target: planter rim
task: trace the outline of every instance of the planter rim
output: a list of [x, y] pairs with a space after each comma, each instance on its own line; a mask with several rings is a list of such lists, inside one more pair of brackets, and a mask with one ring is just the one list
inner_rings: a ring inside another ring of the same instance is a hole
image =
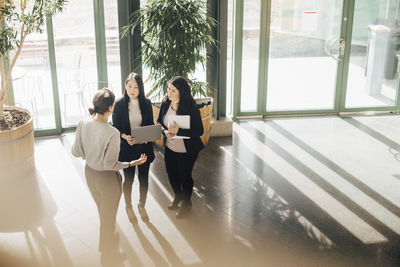
[[[194, 98], [194, 99], [196, 102], [196, 104], [200, 104], [204, 103], [206, 104], [209, 100], [211, 103], [207, 105], [207, 106], [213, 103], [214, 101], [213, 97], [205, 97], [201, 98]], [[152, 102], [151, 104], [157, 107], [158, 108], [160, 107], [161, 103], [161, 101], [156, 101], [158, 102]]]
[[199, 103], [211, 101], [212, 104], [214, 100], [213, 97], [203, 97], [201, 98], [195, 98], [193, 99], [197, 102], [195, 103], [201, 102]]
[[17, 130], [29, 124], [33, 121], [33, 118], [30, 111], [24, 108], [13, 106], [4, 106], [4, 110], [15, 110], [22, 111], [28, 113], [30, 117], [29, 120], [20, 126], [13, 128], [9, 130], [0, 130], [0, 133], [5, 133]]

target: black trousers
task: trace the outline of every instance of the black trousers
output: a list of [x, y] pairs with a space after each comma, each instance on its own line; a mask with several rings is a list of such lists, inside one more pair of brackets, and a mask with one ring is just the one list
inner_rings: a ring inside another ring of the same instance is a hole
[[171, 150], [167, 147], [165, 147], [165, 152], [164, 156], [166, 169], [170, 183], [175, 195], [175, 198], [181, 200], [186, 201], [190, 200], [193, 190], [193, 183], [192, 172], [194, 164], [198, 156], [198, 152], [178, 153]]
[[[146, 202], [148, 189], [148, 178], [150, 165], [150, 161], [136, 167], [138, 167], [139, 191], [140, 193], [139, 204], [143, 206], [144, 206]], [[132, 205], [132, 201], [131, 197], [132, 191], [132, 187], [134, 180], [136, 166], [135, 166], [123, 169], [124, 174], [125, 178], [123, 184], [123, 190], [125, 202], [127, 207], [133, 206]]]

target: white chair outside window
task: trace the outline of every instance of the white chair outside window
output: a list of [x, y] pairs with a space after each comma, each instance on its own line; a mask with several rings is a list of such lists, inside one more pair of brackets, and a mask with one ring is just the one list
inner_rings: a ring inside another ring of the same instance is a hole
[[96, 91], [100, 89], [105, 87], [113, 91], [113, 87], [110, 83], [102, 81], [93, 82], [90, 82], [85, 84], [82, 89], [82, 93], [85, 110], [88, 114], [88, 108], [92, 106], [92, 103], [93, 97]]
[[[83, 93], [82, 89], [83, 79], [81, 71], [81, 64], [82, 56], [79, 52], [74, 55], [73, 69], [69, 69], [65, 70], [64, 69], [62, 73], [58, 73], [58, 77], [62, 77], [59, 85], [60, 91], [63, 97], [63, 107], [64, 122], [67, 124], [75, 121], [76, 120], [70, 121], [67, 119], [73, 115], [85, 114], [84, 113], [85, 106]], [[76, 108], [79, 114], [75, 113]]]
[[38, 125], [38, 112], [37, 105], [35, 97], [35, 93], [37, 90], [37, 85], [35, 77], [29, 76], [25, 76], [13, 82], [14, 97], [14, 101], [16, 106], [25, 108], [29, 110], [34, 118], [34, 122], [36, 128]]

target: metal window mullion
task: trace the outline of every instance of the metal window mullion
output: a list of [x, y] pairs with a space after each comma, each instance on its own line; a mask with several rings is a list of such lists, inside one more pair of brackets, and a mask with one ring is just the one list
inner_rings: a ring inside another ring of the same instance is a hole
[[222, 117], [226, 116], [226, 93], [227, 89], [226, 85], [227, 77], [227, 40], [228, 18], [228, 0], [221, 0], [219, 3], [218, 29], [219, 51], [219, 58], [218, 62], [219, 78], [217, 82], [218, 86], [218, 100], [219, 98], [217, 109], [217, 120], [221, 115]]
[[[220, 43], [219, 38], [218, 32], [219, 24], [211, 27], [210, 34], [217, 41], [216, 45], [207, 45], [206, 50], [206, 80], [209, 86], [213, 89], [219, 90], [218, 86], [219, 74], [219, 70], [218, 66], [219, 56], [218, 52]], [[217, 21], [219, 20], [219, 1], [213, 0], [207, 0], [207, 16], [211, 17]], [[218, 91], [213, 93], [214, 101], [213, 113], [216, 114], [218, 119], [219, 119], [218, 111], [218, 107], [220, 102]]]
[[260, 30], [259, 55], [259, 63], [258, 86], [258, 112], [261, 116], [265, 113], [266, 107], [267, 82], [268, 80], [268, 65], [267, 67], [268, 59], [268, 52], [269, 46], [268, 42], [269, 38], [268, 37], [270, 32], [269, 29], [270, 24], [269, 22], [270, 14], [269, 9], [271, 1], [261, 1], [261, 7]]
[[399, 77], [397, 82], [397, 86], [396, 90], [397, 88], [396, 103], [396, 107], [399, 112], [400, 108], [400, 79]]
[[[94, 12], [95, 39], [96, 49], [97, 72], [98, 76], [97, 80], [107, 83], [108, 82], [107, 67], [106, 43], [105, 28], [104, 8], [104, 4], [103, 0], [93, 0]], [[101, 85], [99, 82], [99, 86]]]
[[241, 83], [242, 61], [242, 57], [243, 35], [243, 0], [235, 0], [234, 5], [234, 9], [233, 42], [233, 70], [232, 74], [233, 102], [233, 119], [236, 119], [240, 112], [241, 98]]
[[[53, 95], [54, 115], [56, 129], [48, 130], [42, 133], [56, 134], [60, 134], [62, 130], [61, 114], [59, 97], [58, 82], [57, 71], [55, 51], [54, 38], [52, 19], [51, 17], [46, 17], [46, 24], [48, 43], [48, 52], [51, 76]], [[35, 130], [35, 136], [37, 136], [37, 133]], [[41, 132], [43, 131], [38, 131], [38, 133]]]
[[[119, 53], [120, 57], [121, 79], [121, 89], [123, 94], [125, 88], [125, 78], [130, 72], [130, 56], [129, 41], [130, 35], [123, 38], [119, 38]], [[129, 5], [127, 1], [123, 0], [118, 0], [118, 20], [119, 36], [121, 36], [121, 31], [123, 26], [127, 25], [129, 21]]]
[[[340, 38], [344, 39], [346, 44], [344, 56], [338, 65], [338, 71], [336, 83], [336, 88], [334, 110], [336, 112], [343, 112], [345, 109], [345, 105], [347, 90], [347, 83], [349, 68], [350, 59], [351, 51], [352, 31], [354, 12], [354, 0], [344, 0], [343, 4], [343, 8], [341, 22], [341, 31]], [[343, 18], [347, 18], [346, 20]]]
[[[131, 71], [143, 74], [142, 62], [141, 49], [142, 44], [141, 39], [142, 39], [141, 35], [141, 31], [140, 27], [136, 27], [133, 33], [134, 34], [129, 34], [130, 64], [130, 68], [129, 72], [133, 72]], [[129, 3], [129, 10], [130, 14], [131, 14], [137, 10], [140, 9], [140, 0], [130, 0]]]

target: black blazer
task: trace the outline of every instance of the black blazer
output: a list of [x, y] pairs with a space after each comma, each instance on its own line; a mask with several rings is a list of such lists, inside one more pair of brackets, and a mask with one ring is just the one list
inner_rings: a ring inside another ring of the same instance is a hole
[[[191, 139], [183, 139], [186, 150], [188, 153], [193, 152], [198, 152], [205, 147], [200, 137], [203, 135], [204, 130], [202, 121], [199, 109], [196, 107], [187, 114], [178, 114], [181, 115], [190, 115], [190, 129], [183, 129], [179, 128], [177, 135], [180, 136], [187, 136]], [[164, 133], [168, 128], [164, 123], [164, 118], [170, 106], [171, 102], [167, 99], [162, 102], [157, 122], [162, 125], [163, 132], [164, 136], [164, 145], [166, 141], [166, 137]]]
[[[121, 137], [121, 141], [119, 159], [121, 161], [129, 161], [134, 160], [139, 158], [141, 153], [145, 153], [148, 158], [148, 162], [152, 162], [155, 157], [153, 147], [153, 143], [149, 142], [146, 144], [135, 144], [132, 146], [129, 145], [125, 139]], [[115, 103], [114, 110], [112, 117], [113, 121], [113, 126], [118, 129], [121, 135], [125, 133], [127, 135], [131, 135], [131, 130], [129, 118], [129, 112], [128, 107], [125, 103], [123, 98], [121, 98]], [[154, 125], [153, 116], [152, 105], [150, 100], [146, 99], [144, 107], [140, 107], [141, 111], [142, 118], [142, 122], [141, 126]]]

